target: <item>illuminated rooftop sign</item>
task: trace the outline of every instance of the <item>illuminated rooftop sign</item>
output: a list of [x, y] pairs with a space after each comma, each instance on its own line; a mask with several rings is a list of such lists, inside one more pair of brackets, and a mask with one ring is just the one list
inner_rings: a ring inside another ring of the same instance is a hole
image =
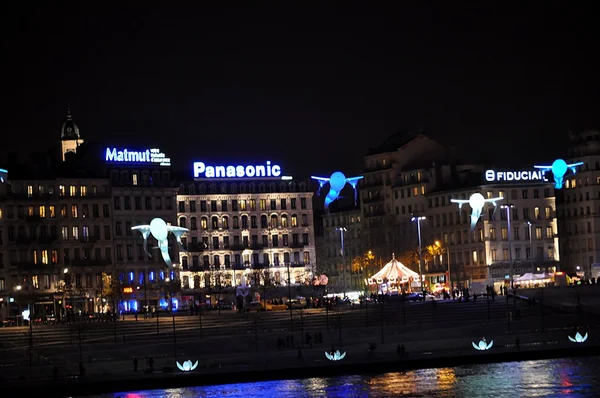
[[154, 148], [141, 151], [135, 151], [126, 149], [106, 148], [105, 159], [106, 162], [117, 163], [132, 163], [141, 164], [145, 163], [152, 164], [157, 164], [161, 166], [171, 166], [171, 160], [162, 152], [158, 149]]
[[265, 165], [219, 165], [217, 166], [207, 165], [203, 162], [193, 162], [193, 174], [194, 178], [223, 178], [227, 179], [232, 178], [258, 178], [262, 177], [269, 178], [275, 178], [290, 179], [281, 175], [281, 167], [278, 165], [271, 165], [271, 161], [267, 161]]
[[497, 182], [501, 183], [506, 182], [517, 182], [521, 181], [542, 182], [548, 182], [548, 180], [545, 176], [545, 172], [541, 170], [506, 171], [486, 170], [485, 175], [486, 181], [491, 182]]

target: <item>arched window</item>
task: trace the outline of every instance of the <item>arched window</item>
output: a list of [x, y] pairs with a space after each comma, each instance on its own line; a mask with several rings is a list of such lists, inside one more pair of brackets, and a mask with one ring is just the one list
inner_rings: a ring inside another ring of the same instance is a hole
[[242, 229], [247, 229], [248, 227], [248, 217], [245, 215], [243, 215], [242, 218]]
[[270, 183], [269, 188], [270, 192], [276, 192], [276, 185], [274, 183]]
[[[292, 214], [291, 219], [291, 227], [297, 227], [298, 225], [297, 215], [296, 214]], [[327, 219], [325, 222], [327, 223]]]
[[183, 228], [186, 228], [186, 218], [184, 217], [180, 217], [179, 220], [179, 226]]
[[195, 289], [199, 289], [201, 288], [200, 284], [201, 279], [199, 275], [194, 275], [193, 280], [194, 283], [193, 288]]
[[227, 216], [223, 216], [222, 219], [222, 228], [225, 229], [229, 229], [229, 223], [228, 218]]
[[254, 183], [250, 183], [249, 186], [249, 190], [251, 193], [255, 193], [256, 188]]
[[280, 184], [280, 192], [285, 192], [287, 191], [286, 187], [287, 189], [286, 183], [282, 182]]
[[261, 228], [268, 228], [267, 220], [267, 216], [265, 215], [261, 215]]
[[257, 217], [253, 215], [252, 217], [251, 215], [251, 228], [257, 228]]
[[181, 262], [183, 269], [187, 269], [188, 265], [188, 257], [186, 256], [182, 256], [182, 264]]
[[286, 228], [288, 227], [288, 219], [287, 215], [282, 215], [281, 218], [281, 227]]
[[214, 229], [218, 229], [218, 218], [217, 216], [213, 216], [211, 219], [211, 227], [214, 231]]
[[246, 193], [246, 185], [245, 183], [241, 183], [240, 186], [240, 193]]
[[203, 194], [206, 193], [206, 185], [202, 183], [201, 185], [200, 183], [199, 189], [199, 193]]
[[221, 184], [220, 187], [220, 193], [225, 194], [223, 193], [227, 193], [227, 185], [225, 184]]
[[190, 194], [195, 194], [195, 186], [194, 184], [190, 184], [188, 188], [189, 195]]
[[263, 193], [266, 192], [265, 184], [264, 183], [260, 183], [259, 186], [258, 191], [259, 189], [259, 193]]
[[216, 193], [217, 189], [216, 184], [210, 184], [209, 189], [210, 193]]
[[191, 230], [197, 230], [197, 218], [195, 217], [191, 217], [190, 220], [190, 226]]
[[201, 220], [201, 228], [203, 229], [207, 229], [208, 227], [208, 221], [207, 217], [202, 217]]
[[183, 288], [185, 289], [189, 289], [190, 288], [189, 283], [189, 276], [183, 276], [182, 280], [183, 284]]
[[278, 219], [277, 215], [272, 215], [271, 218], [271, 228], [277, 228], [278, 226]]

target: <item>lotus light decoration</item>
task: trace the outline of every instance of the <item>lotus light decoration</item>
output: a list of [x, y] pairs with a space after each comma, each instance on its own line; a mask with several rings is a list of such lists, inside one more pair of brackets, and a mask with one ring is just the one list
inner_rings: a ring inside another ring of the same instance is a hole
[[477, 344], [473, 342], [472, 343], [473, 347], [477, 350], [481, 350], [481, 351], [485, 350], [489, 350], [493, 345], [493, 340], [488, 344], [486, 341], [485, 337]]
[[193, 365], [191, 360], [188, 360], [182, 363], [181, 365], [177, 360], [176, 362], [177, 366], [181, 371], [188, 372], [194, 370], [198, 365], [198, 361], [196, 361]]
[[575, 337], [568, 336], [568, 337], [571, 342], [578, 343], [582, 343], [586, 341], [588, 337], [588, 333], [585, 333], [585, 335], [583, 337], [578, 331], [575, 336]]
[[334, 352], [325, 352], [325, 355], [328, 360], [335, 361], [341, 360], [345, 358], [346, 354], [346, 352], [342, 353], [338, 350]]

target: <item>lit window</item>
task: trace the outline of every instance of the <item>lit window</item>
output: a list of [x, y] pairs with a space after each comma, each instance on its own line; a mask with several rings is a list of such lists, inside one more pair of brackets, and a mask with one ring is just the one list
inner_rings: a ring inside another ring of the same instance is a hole
[[71, 185], [70, 188], [70, 196], [72, 196], [72, 197], [77, 195], [77, 187], [73, 185]]
[[42, 250], [41, 255], [42, 253], [42, 263], [44, 264], [48, 264], [48, 250]]
[[30, 205], [29, 207], [28, 205], [28, 216], [33, 216], [34, 214], [34, 206]]
[[133, 173], [133, 185], [136, 186], [138, 185], [138, 177], [137, 173]]
[[32, 185], [28, 185], [27, 188], [27, 193], [28, 197], [32, 197], [33, 195], [33, 187]]
[[46, 215], [45, 206], [41, 205], [43, 206], [39, 206], [39, 216], [42, 217], [46, 217]]
[[78, 240], [79, 238], [79, 228], [77, 226], [73, 226], [72, 229], [72, 235], [74, 240]]
[[78, 218], [78, 206], [76, 205], [72, 205], [71, 210], [72, 219], [73, 218]]
[[418, 194], [419, 192], [417, 187], [413, 187], [413, 196], [418, 196]]
[[535, 219], [540, 219], [540, 209], [539, 207], [535, 207], [534, 210], [534, 215]]
[[81, 187], [80, 185], [80, 196], [84, 197], [87, 196], [87, 186], [82, 185]]
[[59, 196], [65, 196], [65, 186], [63, 185], [59, 185]]
[[50, 207], [49, 205], [49, 217], [51, 218], [55, 218], [56, 214], [55, 213], [55, 206], [51, 205]]
[[424, 195], [425, 195], [426, 191], [426, 189], [424, 185], [422, 185], [421, 188], [421, 194]]

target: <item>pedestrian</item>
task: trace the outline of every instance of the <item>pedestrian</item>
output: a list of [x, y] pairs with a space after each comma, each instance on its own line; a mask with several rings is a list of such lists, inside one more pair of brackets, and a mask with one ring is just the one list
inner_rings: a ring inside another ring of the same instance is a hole
[[515, 340], [515, 348], [518, 350], [516, 351], [520, 351], [520, 339], [518, 336]]
[[155, 359], [151, 356], [149, 359], [149, 363], [150, 371], [153, 372], [154, 360]]
[[134, 372], [137, 372], [138, 370], [138, 360], [136, 356], [135, 358], [134, 356], [133, 361]]

